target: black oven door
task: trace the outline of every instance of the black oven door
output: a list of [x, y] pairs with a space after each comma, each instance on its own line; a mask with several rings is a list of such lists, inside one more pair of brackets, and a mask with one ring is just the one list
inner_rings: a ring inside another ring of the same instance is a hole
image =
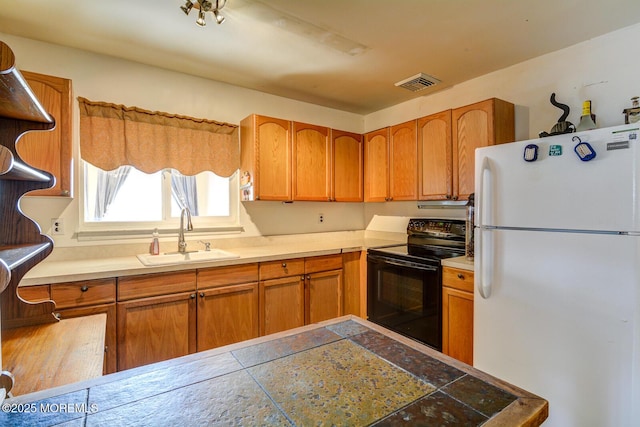
[[367, 258], [368, 269], [367, 284], [368, 289], [367, 298], [368, 320], [426, 344], [440, 351], [442, 347], [442, 318], [441, 309], [442, 305], [440, 267], [432, 265], [425, 265], [404, 260], [370, 253]]

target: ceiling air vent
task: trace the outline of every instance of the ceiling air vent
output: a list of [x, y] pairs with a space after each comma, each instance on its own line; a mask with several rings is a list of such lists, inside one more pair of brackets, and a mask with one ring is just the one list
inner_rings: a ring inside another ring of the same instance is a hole
[[395, 83], [395, 86], [402, 87], [411, 91], [416, 92], [427, 88], [441, 82], [439, 80], [431, 76], [427, 75], [423, 73], [419, 73], [402, 81]]

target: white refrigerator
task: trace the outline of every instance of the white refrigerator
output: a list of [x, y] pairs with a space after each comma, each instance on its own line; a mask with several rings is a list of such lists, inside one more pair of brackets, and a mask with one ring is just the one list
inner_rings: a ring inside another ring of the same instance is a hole
[[640, 133], [638, 123], [477, 149], [475, 155], [476, 173], [474, 341], [474, 366], [548, 400], [550, 414], [544, 426], [617, 427], [640, 426]]

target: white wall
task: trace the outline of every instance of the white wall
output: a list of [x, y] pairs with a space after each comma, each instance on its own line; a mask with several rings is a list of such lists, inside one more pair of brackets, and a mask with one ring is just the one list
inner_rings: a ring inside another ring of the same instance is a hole
[[[0, 38], [14, 50], [19, 68], [73, 79], [74, 95], [98, 101], [104, 101], [236, 123], [249, 114], [256, 113], [313, 123], [356, 132], [368, 131], [493, 97], [498, 97], [516, 104], [516, 139], [535, 138], [540, 131], [549, 131], [562, 112], [549, 103], [550, 93], [556, 92], [558, 101], [571, 106], [570, 122], [578, 124], [582, 100], [590, 99], [600, 127], [623, 124], [622, 110], [630, 106], [630, 97], [640, 94], [640, 23], [553, 53], [536, 58], [460, 84], [429, 96], [422, 97], [364, 116], [338, 111], [114, 58], [29, 40], [0, 33]], [[274, 202], [261, 202], [241, 206], [241, 220], [247, 236], [363, 229], [375, 218], [393, 216], [424, 216], [463, 217], [461, 210], [418, 210], [415, 202], [370, 203], [366, 204], [306, 203], [281, 204]], [[45, 233], [50, 227], [50, 218], [64, 217], [67, 234], [55, 240], [57, 246], [77, 245], [70, 233], [78, 222], [78, 196], [72, 200], [51, 198], [30, 198], [22, 204], [24, 211], [41, 224]], [[77, 106], [74, 136], [74, 159], [78, 158]], [[323, 225], [316, 222], [319, 212], [326, 216]]]

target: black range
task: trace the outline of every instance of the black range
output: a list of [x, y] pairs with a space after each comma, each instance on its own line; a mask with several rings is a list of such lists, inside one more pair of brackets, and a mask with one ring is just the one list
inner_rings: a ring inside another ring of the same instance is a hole
[[369, 320], [442, 351], [442, 297], [441, 260], [464, 255], [465, 251], [465, 221], [461, 220], [420, 218], [414, 218], [409, 221], [407, 229], [407, 243], [403, 244], [369, 249], [367, 259], [368, 271], [367, 288], [367, 312]]

